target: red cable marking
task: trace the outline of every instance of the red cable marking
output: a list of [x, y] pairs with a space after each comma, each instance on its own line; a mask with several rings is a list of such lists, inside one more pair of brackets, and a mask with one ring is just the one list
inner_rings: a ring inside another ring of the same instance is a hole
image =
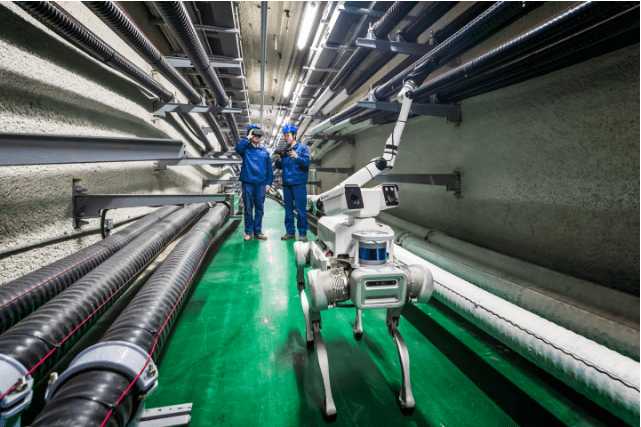
[[[182, 292], [162, 326], [156, 337], [150, 353], [142, 369], [118, 399], [114, 405], [115, 408], [142, 374], [147, 366], [153, 354], [160, 336], [166, 325], [183, 296], [189, 287], [194, 276], [198, 271], [202, 262], [214, 240], [213, 236], [211, 241], [207, 247], [196, 268], [190, 278], [187, 285]], [[107, 415], [99, 427], [104, 427], [105, 424], [113, 411], [113, 407]], [[221, 225], [227, 216], [226, 213], [221, 222]]]
[[[68, 271], [83, 263], [92, 258], [97, 256], [106, 250], [110, 249], [110, 247], [106, 247], [106, 248], [91, 256], [80, 261], [76, 264], [63, 271], [56, 275], [46, 280], [40, 284], [29, 290], [17, 296], [11, 300], [1, 305], [0, 304], [0, 309], [6, 306], [20, 298], [35, 290], [50, 281], [58, 277]], [[116, 242], [118, 243], [130, 236], [128, 236]]]
[[[199, 212], [164, 246], [143, 266], [126, 282], [119, 288], [104, 302], [85, 319], [71, 332], [54, 348], [37, 363], [25, 376], [26, 378], [55, 351], [73, 334], [97, 312], [102, 307], [122, 289], [141, 271], [163, 251], [176, 237], [196, 219], [200, 213]], [[17, 383], [16, 383], [8, 389], [4, 394], [0, 395], [0, 401], [16, 387]]]

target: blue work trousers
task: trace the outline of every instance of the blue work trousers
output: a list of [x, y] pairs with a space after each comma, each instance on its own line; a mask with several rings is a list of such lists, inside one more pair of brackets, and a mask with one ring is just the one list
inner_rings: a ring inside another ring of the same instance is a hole
[[307, 195], [306, 184], [300, 184], [298, 185], [283, 185], [283, 193], [285, 208], [285, 225], [287, 233], [294, 235], [295, 233], [294, 218], [294, 207], [295, 207], [298, 215], [297, 226], [300, 236], [306, 236], [308, 228], [307, 213], [306, 207], [307, 205]]
[[262, 234], [262, 220], [264, 213], [264, 205], [266, 189], [266, 185], [260, 184], [242, 183], [242, 194], [244, 206], [244, 212], [245, 234]]

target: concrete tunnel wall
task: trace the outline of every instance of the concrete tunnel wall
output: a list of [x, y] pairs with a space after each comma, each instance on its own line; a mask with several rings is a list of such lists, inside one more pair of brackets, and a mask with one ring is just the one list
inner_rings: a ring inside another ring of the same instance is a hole
[[[11, 2], [0, 2], [0, 132], [64, 134], [95, 136], [166, 138], [186, 141], [188, 155], [197, 156], [202, 143], [196, 140], [178, 118], [154, 119], [153, 114], [153, 96], [129, 79], [78, 50]], [[228, 178], [228, 169], [221, 167], [170, 167], [164, 171], [154, 172], [154, 162], [136, 162], [0, 167], [0, 251], [72, 232], [71, 191], [72, 179], [79, 179], [89, 194], [181, 193], [202, 193], [202, 179]], [[100, 233], [45, 245], [32, 250], [0, 256], [0, 285], [88, 246], [101, 238]], [[103, 40], [147, 73], [151, 73], [151, 67], [80, 2], [62, 2], [61, 6]], [[154, 208], [114, 209], [108, 214], [115, 222], [149, 212]], [[186, 99], [162, 76], [156, 75], [156, 79], [186, 104]], [[92, 229], [99, 225], [99, 219], [92, 219], [81, 229]], [[221, 149], [214, 136], [209, 136], [214, 149]], [[204, 192], [218, 192], [219, 186], [206, 188]], [[197, 116], [202, 126], [207, 124]]]
[[[462, 190], [460, 199], [438, 186], [399, 184], [401, 206], [387, 212], [400, 218], [480, 246], [563, 273], [639, 296], [639, 43], [561, 70], [461, 102], [462, 123], [448, 123], [442, 118], [422, 116], [408, 120], [392, 174], [449, 174], [459, 167], [462, 173]], [[322, 157], [322, 167], [362, 167], [371, 159], [382, 155], [385, 141], [394, 127], [390, 124], [370, 128], [357, 134], [355, 148], [343, 143]], [[462, 62], [472, 59], [547, 18], [566, 6], [547, 3], [465, 55]], [[318, 173], [324, 192], [344, 179], [345, 175]], [[446, 68], [432, 74], [441, 74]]]

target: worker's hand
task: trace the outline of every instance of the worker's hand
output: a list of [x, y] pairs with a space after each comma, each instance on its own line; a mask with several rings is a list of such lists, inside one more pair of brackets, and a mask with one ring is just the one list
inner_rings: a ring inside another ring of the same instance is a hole
[[247, 137], [251, 142], [251, 140], [253, 136], [254, 129], [251, 129], [247, 135]]
[[266, 190], [267, 194], [271, 189], [271, 186], [269, 185], [266, 186]]
[[289, 156], [293, 158], [293, 159], [297, 159], [297, 155], [295, 151], [292, 148], [289, 152]]
[[275, 160], [277, 161], [281, 161], [281, 156], [277, 154], [276, 156], [275, 154]]

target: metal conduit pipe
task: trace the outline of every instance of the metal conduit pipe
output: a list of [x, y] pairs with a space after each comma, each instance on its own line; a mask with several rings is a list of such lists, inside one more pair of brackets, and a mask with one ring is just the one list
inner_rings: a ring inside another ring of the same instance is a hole
[[583, 2], [553, 17], [534, 27], [523, 34], [480, 56], [460, 66], [433, 79], [419, 87], [413, 94], [417, 98], [434, 93], [438, 90], [447, 86], [475, 76], [491, 68], [496, 67], [518, 56], [527, 54], [547, 43], [553, 43], [571, 32], [576, 32], [621, 11], [623, 2]]
[[10, 282], [0, 286], [0, 333], [4, 332], [16, 323], [34, 311], [106, 260], [144, 232], [167, 216], [179, 209], [175, 206], [167, 206], [161, 208], [108, 237], [77, 252]]
[[[175, 86], [188, 100], [192, 104], [197, 105], [202, 103], [203, 99], [201, 95], [166, 59], [119, 6], [113, 1], [85, 1], [84, 4], [149, 64]], [[192, 116], [188, 113], [181, 113], [180, 116], [187, 121], [204, 144], [207, 152], [214, 150], [203, 131]], [[226, 148], [219, 125], [211, 113], [205, 113], [204, 116], [222, 146]]]
[[42, 2], [16, 2], [16, 4], [65, 39], [89, 55], [122, 73], [154, 94], [164, 101], [169, 102], [175, 97], [159, 83], [150, 77], [142, 70], [121, 55], [81, 24], [73, 19], [64, 9], [52, 2], [40, 1]]
[[[420, 59], [384, 84], [376, 88], [373, 92], [375, 98], [381, 101], [385, 100], [399, 91], [404, 82], [411, 79], [419, 86], [431, 71], [435, 70], [448, 61], [470, 49], [523, 15], [541, 5], [533, 2], [497, 2], [475, 19]], [[329, 119], [333, 123], [349, 118], [363, 111], [363, 109], [353, 105]], [[361, 100], [367, 100], [366, 96]]]
[[[157, 381], [156, 356], [161, 353], [185, 301], [188, 289], [219, 229], [230, 211], [224, 204], [217, 204], [189, 231], [106, 332], [98, 343], [80, 353], [46, 393], [47, 404], [31, 425], [52, 427], [72, 425], [79, 418], [87, 425], [129, 426], [144, 403], [144, 398]], [[135, 372], [111, 361], [111, 350], [134, 352], [142, 356]], [[84, 362], [92, 359], [90, 366]]]
[[396, 246], [394, 255], [404, 263], [423, 265], [431, 271], [434, 279], [434, 297], [473, 324], [486, 332], [541, 368], [631, 425], [639, 425], [640, 410], [639, 403], [640, 382], [639, 378], [640, 364], [633, 360], [573, 332], [559, 326], [487, 292], [425, 260], [423, 250], [414, 246], [409, 250]]
[[208, 203], [200, 203], [186, 206], [170, 215], [138, 237], [123, 249], [33, 313], [26, 317], [0, 336], [0, 387], [0, 407], [4, 411], [12, 411], [16, 409], [8, 406], [24, 399], [30, 400], [30, 386], [39, 380], [52, 367], [109, 308], [128, 288], [133, 279], [185, 228], [199, 215], [208, 210]]
[[[334, 78], [333, 78], [325, 92], [318, 98], [310, 110], [310, 114], [315, 114], [334, 94], [339, 86], [346, 78], [350, 76], [353, 72], [372, 51], [362, 47], [358, 47]], [[377, 39], [383, 39], [399, 24], [416, 5], [419, 2], [411, 1], [396, 1], [388, 10], [383, 17], [375, 23], [370, 30], [373, 36]]]
[[[403, 30], [398, 33], [402, 40], [409, 43], [414, 43], [420, 35], [448, 12], [459, 2], [444, 1], [446, 2], [435, 2], [426, 9], [408, 25]], [[366, 70], [346, 89], [346, 93], [350, 95], [354, 93], [383, 67], [398, 54], [394, 52], [385, 52], [377, 57], [375, 67], [371, 67]]]
[[546, 74], [567, 67], [632, 44], [639, 42], [638, 31], [639, 24], [638, 17], [638, 5], [632, 5], [631, 9], [568, 38], [560, 43], [552, 44], [531, 55], [514, 61], [502, 67], [498, 67], [470, 80], [444, 88], [436, 96], [440, 102], [453, 102], [498, 89]]

